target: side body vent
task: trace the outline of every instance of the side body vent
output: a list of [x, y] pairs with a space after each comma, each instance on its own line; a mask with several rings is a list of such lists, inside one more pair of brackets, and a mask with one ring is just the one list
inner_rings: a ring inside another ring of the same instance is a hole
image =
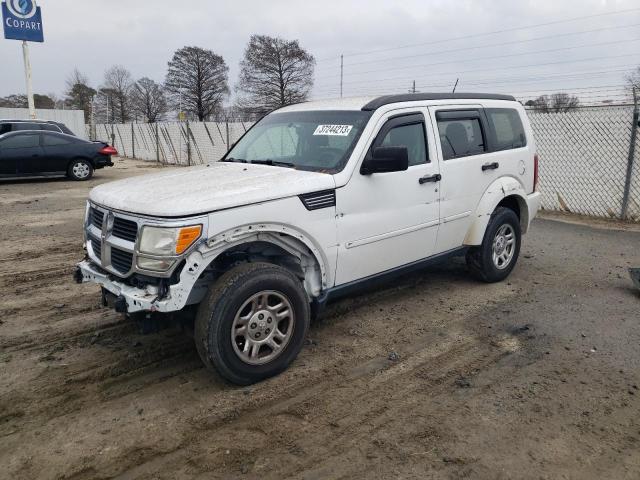
[[315, 192], [306, 194], [298, 195], [307, 210], [313, 210], [325, 208], [332, 207], [336, 205], [336, 201], [335, 190], [324, 190], [326, 191]]

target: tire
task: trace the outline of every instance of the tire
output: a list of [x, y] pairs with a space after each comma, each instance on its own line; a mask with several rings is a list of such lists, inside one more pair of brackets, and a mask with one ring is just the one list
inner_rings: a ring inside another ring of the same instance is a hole
[[88, 160], [82, 159], [74, 159], [69, 165], [67, 173], [68, 177], [74, 180], [79, 181], [84, 181], [88, 180], [92, 177], [94, 169], [92, 165]]
[[507, 278], [515, 266], [519, 255], [521, 244], [521, 230], [519, 218], [514, 211], [508, 208], [498, 207], [492, 214], [486, 229], [481, 246], [470, 248], [466, 256], [467, 265], [472, 275], [479, 280], [489, 283], [498, 282]]
[[[238, 385], [248, 385], [278, 374], [286, 369], [299, 353], [302, 347], [310, 323], [310, 308], [308, 298], [301, 282], [293, 273], [279, 266], [267, 263], [246, 263], [235, 267], [225, 273], [212, 285], [208, 294], [199, 306], [195, 322], [194, 335], [197, 350], [206, 367], [215, 369], [225, 379]], [[256, 352], [253, 345], [259, 345]]]

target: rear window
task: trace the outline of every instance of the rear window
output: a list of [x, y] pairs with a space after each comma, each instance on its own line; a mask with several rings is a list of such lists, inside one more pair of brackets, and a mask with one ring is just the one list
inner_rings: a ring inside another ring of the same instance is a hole
[[526, 146], [526, 137], [521, 119], [517, 110], [513, 109], [491, 109], [485, 109], [488, 120], [492, 127], [494, 135], [494, 150], [503, 150], [519, 148]]

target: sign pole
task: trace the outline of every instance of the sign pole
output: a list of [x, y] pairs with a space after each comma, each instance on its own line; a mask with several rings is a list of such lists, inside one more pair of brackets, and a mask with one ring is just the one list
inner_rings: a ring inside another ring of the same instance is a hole
[[26, 83], [28, 104], [29, 111], [29, 115], [32, 120], [36, 118], [35, 106], [33, 94], [32, 81], [32, 74], [30, 61], [28, 44], [26, 40], [23, 40], [22, 44]]

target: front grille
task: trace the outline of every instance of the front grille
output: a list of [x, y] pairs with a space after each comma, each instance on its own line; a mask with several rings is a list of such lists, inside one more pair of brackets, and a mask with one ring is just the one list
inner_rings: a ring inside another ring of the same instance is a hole
[[115, 217], [113, 225], [112, 235], [119, 238], [133, 242], [135, 242], [137, 237], [137, 233], [138, 227], [136, 222], [118, 217]]
[[91, 247], [95, 256], [99, 259], [101, 259], [101, 241], [98, 239], [90, 235], [89, 239], [91, 243]]
[[104, 215], [104, 213], [92, 207], [90, 209], [90, 223], [94, 225], [97, 229], [102, 230]]
[[124, 274], [129, 272], [131, 270], [133, 258], [133, 254], [113, 247], [111, 249], [111, 264], [114, 269], [119, 272]]
[[316, 192], [300, 195], [299, 197], [307, 210], [313, 210], [325, 208], [332, 207], [336, 205], [336, 199], [335, 190], [326, 190], [324, 191]]

